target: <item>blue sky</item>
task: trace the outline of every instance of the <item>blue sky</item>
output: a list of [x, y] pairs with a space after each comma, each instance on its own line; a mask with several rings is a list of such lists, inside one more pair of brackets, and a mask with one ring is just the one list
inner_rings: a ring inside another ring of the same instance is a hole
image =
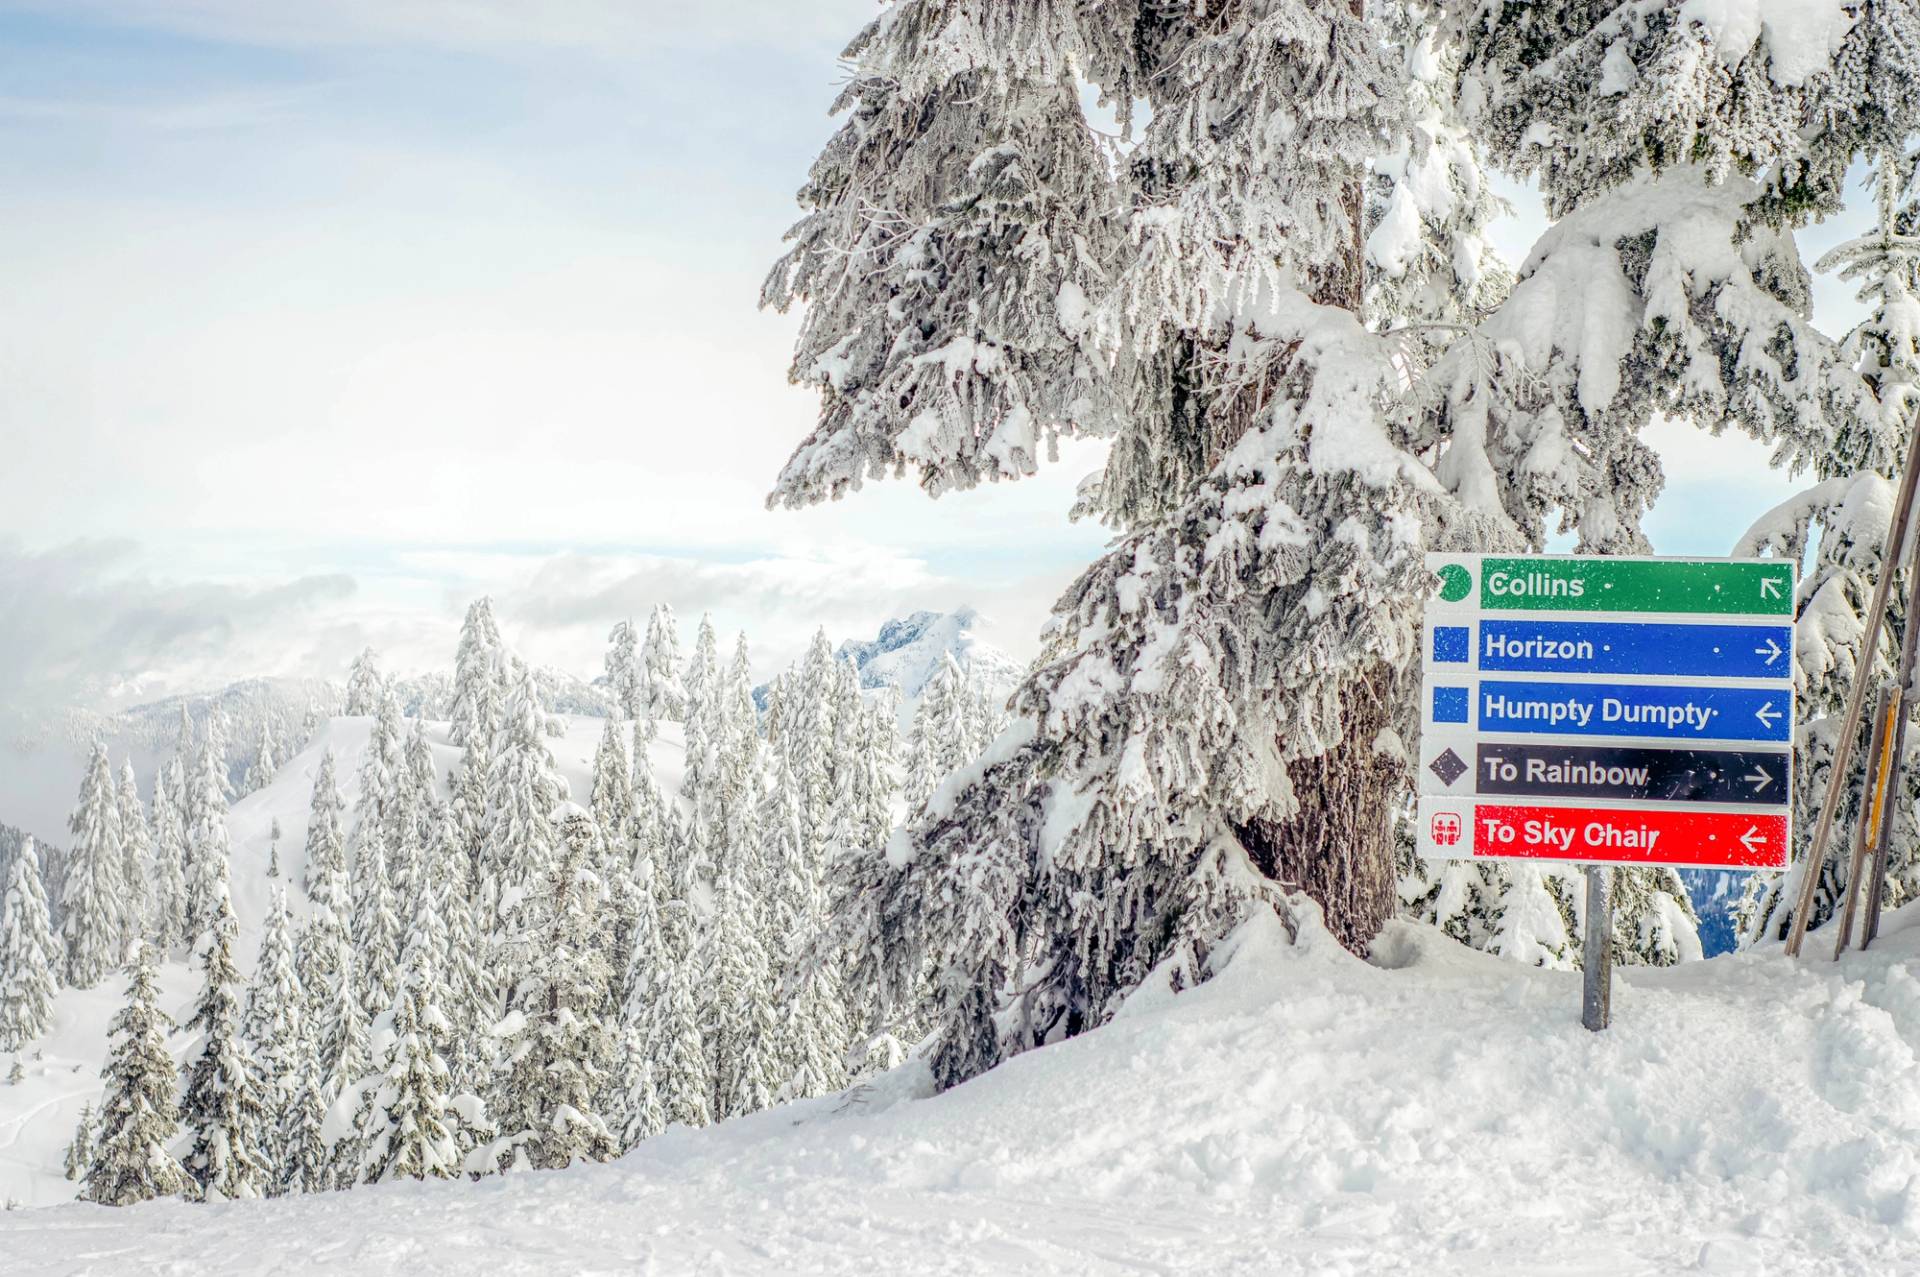
[[[1063, 518], [1073, 486], [1098, 458], [1082, 449], [1038, 480], [930, 503], [910, 486], [888, 485], [819, 511], [767, 514], [760, 502], [779, 464], [812, 421], [813, 398], [784, 380], [793, 320], [755, 311], [758, 284], [796, 210], [791, 196], [829, 128], [838, 50], [875, 8], [869, 1], [455, 0], [0, 0], [0, 240], [8, 244], [8, 288], [0, 293], [0, 589], [14, 604], [0, 626], [0, 654], [75, 647], [57, 677], [18, 659], [0, 694], [148, 696], [253, 673], [337, 675], [367, 641], [407, 669], [446, 664], [465, 600], [492, 591], [510, 636], [535, 658], [591, 670], [611, 621], [661, 600], [748, 631], [768, 664], [791, 658], [815, 623], [854, 636], [907, 609], [972, 603], [993, 619], [989, 637], [1024, 656], [1049, 601], [1105, 538]], [[1715, 552], [1786, 489], [1756, 449], [1700, 443], [1668, 431], [1671, 486], [1652, 522], [1663, 552]], [[1523, 219], [1507, 247], [1519, 257], [1537, 220]]]

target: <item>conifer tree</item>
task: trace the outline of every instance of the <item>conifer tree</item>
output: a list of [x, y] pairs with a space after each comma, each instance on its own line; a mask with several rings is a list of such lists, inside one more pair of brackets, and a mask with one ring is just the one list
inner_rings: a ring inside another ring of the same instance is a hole
[[73, 988], [90, 989], [116, 964], [121, 953], [122, 902], [127, 885], [123, 883], [119, 800], [104, 744], [95, 743], [69, 827], [75, 838], [69, 851], [63, 888], [61, 932], [64, 952], [64, 982]]
[[631, 621], [623, 620], [616, 623], [609, 635], [609, 648], [605, 658], [605, 673], [608, 693], [616, 708], [616, 718], [637, 719], [646, 714], [644, 669], [639, 656], [639, 640]]
[[483, 763], [502, 713], [504, 650], [492, 610], [492, 600], [484, 596], [470, 604], [463, 622], [456, 658], [453, 703], [450, 716], [449, 737], [451, 744], [479, 752]]
[[821, 888], [804, 839], [800, 790], [783, 755], [761, 818], [766, 849], [762, 858], [772, 879], [765, 933], [778, 948], [772, 952], [775, 991], [784, 990], [784, 998], [775, 997], [772, 1057], [779, 1098], [806, 1097], [834, 1092], [846, 1084], [844, 1061], [849, 1035], [836, 977], [837, 965], [831, 953], [812, 958], [811, 948], [820, 928]]
[[609, 718], [605, 724], [593, 761], [590, 809], [595, 824], [610, 844], [617, 845], [625, 842], [634, 802], [633, 779], [634, 764], [629, 755], [627, 730], [622, 723]]
[[195, 1184], [169, 1150], [179, 1131], [178, 1070], [166, 1044], [174, 1024], [158, 1007], [157, 979], [149, 947], [137, 944], [131, 961], [127, 1002], [109, 1026], [112, 1043], [103, 1075], [104, 1093], [93, 1157], [85, 1173], [83, 1199], [106, 1205], [127, 1205], [160, 1197], [189, 1195]]
[[39, 876], [39, 853], [29, 837], [9, 862], [5, 883], [0, 888], [0, 1050], [14, 1051], [51, 1028], [58, 950], [51, 929], [49, 907]]
[[453, 1107], [450, 1072], [436, 1045], [444, 1019], [435, 1001], [438, 989], [429, 942], [409, 946], [407, 966], [393, 1004], [375, 1035], [376, 1074], [363, 1085], [368, 1095], [360, 1111], [361, 1181], [375, 1183], [396, 1179], [452, 1178], [459, 1174], [464, 1158], [455, 1131], [459, 1117]]
[[132, 946], [147, 935], [151, 910], [149, 864], [152, 853], [152, 840], [145, 806], [141, 801], [132, 761], [128, 760], [121, 770], [117, 792], [121, 850], [120, 879], [121, 883], [120, 928], [123, 957], [131, 955]]
[[651, 1032], [652, 1010], [666, 979], [662, 964], [667, 961], [660, 929], [659, 911], [653, 893], [653, 879], [651, 874], [636, 881], [635, 920], [627, 951], [627, 967], [618, 983], [620, 991], [617, 1026], [617, 1063], [609, 1079], [609, 1093], [603, 1107], [617, 1133], [617, 1147], [623, 1152], [663, 1129], [666, 1122], [653, 1076]]
[[271, 1195], [320, 1192], [331, 1185], [331, 1161], [328, 1145], [324, 1137], [325, 1124], [332, 1097], [327, 1093], [317, 1028], [317, 1017], [309, 1017], [303, 1023], [295, 1069], [287, 1084], [289, 1097], [279, 1128], [280, 1159], [269, 1191]]
[[323, 751], [316, 773], [306, 836], [303, 884], [310, 906], [298, 945], [298, 975], [307, 999], [309, 1016], [318, 1017], [327, 1006], [333, 984], [347, 967], [351, 948], [352, 903], [340, 820], [343, 804], [338, 792], [333, 752], [329, 749]]
[[96, 1119], [91, 1102], [82, 1107], [73, 1136], [63, 1154], [63, 1170], [66, 1178], [71, 1181], [82, 1180], [93, 1164], [96, 1156]]
[[278, 851], [283, 832], [278, 817], [274, 816], [270, 821], [269, 836], [269, 862], [266, 876], [270, 879], [278, 879], [281, 875], [281, 870]]
[[173, 759], [157, 780], [154, 789], [150, 938], [162, 956], [182, 948], [189, 940], [188, 924], [189, 913], [186, 871], [188, 862], [187, 829], [180, 797], [185, 785], [181, 760]]
[[280, 1177], [274, 1172], [286, 1163], [280, 1116], [290, 1110], [302, 1065], [301, 1055], [307, 1044], [304, 1028], [306, 997], [296, 970], [291, 921], [283, 888], [273, 890], [255, 969], [247, 991], [240, 1032], [255, 1071], [257, 1094], [269, 1118], [261, 1124], [258, 1142], [261, 1158], [269, 1174], [268, 1185], [275, 1185]]
[[531, 673], [522, 662], [512, 662], [506, 710], [488, 780], [488, 826], [481, 877], [481, 928], [494, 940], [493, 972], [504, 985], [510, 974], [524, 970], [529, 952], [537, 943], [538, 906], [560, 856], [552, 812], [569, 795], [544, 735], [544, 715]]
[[261, 733], [256, 746], [254, 759], [248, 766], [242, 781], [243, 791], [250, 794], [264, 788], [272, 782], [277, 772], [277, 745], [273, 735], [271, 714], [262, 717]]
[[660, 905], [662, 958], [653, 983], [654, 995], [649, 1003], [646, 1036], [650, 1053], [651, 1077], [665, 1122], [695, 1127], [707, 1125], [714, 1119], [711, 1103], [713, 1080], [702, 1035], [698, 983], [699, 955], [695, 947], [692, 911], [684, 899], [664, 899]]
[[650, 720], [684, 721], [686, 710], [685, 690], [680, 678], [681, 656], [677, 624], [672, 609], [664, 604], [657, 604], [650, 615], [641, 657], [643, 685]]
[[326, 1027], [321, 1049], [322, 1091], [329, 1107], [319, 1135], [327, 1147], [326, 1184], [333, 1189], [346, 1189], [357, 1183], [362, 1150], [359, 1144], [355, 1086], [368, 1076], [372, 1065], [368, 1023], [355, 990], [354, 960], [350, 951], [343, 968], [329, 985], [329, 1000], [324, 1012]]
[[[890, 6], [852, 45], [843, 123], [800, 194], [805, 213], [763, 296], [774, 306], [807, 305], [792, 375], [821, 389], [820, 423], [790, 460], [772, 499], [791, 506], [826, 500], [888, 473], [911, 474], [935, 493], [1030, 473], [1059, 434], [1111, 439], [1108, 461], [1079, 504], [1119, 529], [1107, 552], [1064, 595], [1014, 707], [1021, 721], [913, 822], [909, 853], [850, 858], [836, 887], [858, 984], [904, 995], [931, 961], [941, 972], [934, 1077], [946, 1086], [1026, 1047], [1102, 1023], [1143, 975], [1169, 961], [1204, 979], [1217, 941], [1255, 908], [1287, 909], [1282, 890], [1304, 890], [1337, 940], [1361, 952], [1396, 904], [1392, 818], [1411, 786], [1405, 757], [1427, 549], [1540, 549], [1557, 517], [1583, 553], [1646, 552], [1641, 520], [1662, 479], [1641, 431], [1659, 413], [1762, 438], [1785, 466], [1809, 461], [1867, 406], [1859, 376], [1811, 322], [1790, 223], [1839, 205], [1849, 163], [1911, 134], [1918, 109], [1910, 13], [1881, 5], [1820, 48], [1776, 46], [1769, 28], [1695, 6], [1643, 6], [1625, 24], [1578, 0], [1445, 10], [1437, 35], [1451, 45], [1410, 91], [1406, 14], [1310, 0], [1228, 0], [1115, 16], [1103, 8], [980, 12], [925, 2]], [[1428, 279], [1461, 290], [1473, 271], [1397, 251], [1472, 225], [1478, 211], [1447, 221], [1393, 154], [1472, 144], [1509, 173], [1537, 180], [1555, 218], [1507, 297], [1482, 316], [1470, 296], [1443, 349], [1426, 352], [1403, 329], [1429, 289], [1370, 288], [1369, 277], [1429, 262]], [[1093, 82], [1138, 130], [1118, 163], [1079, 108], [1081, 85]], [[1407, 187], [1414, 204], [1367, 226], [1368, 195], [1382, 181]], [[1434, 129], [1431, 106], [1461, 102], [1460, 128]]]
[[225, 768], [216, 745], [211, 739], [204, 744], [187, 782], [187, 934], [190, 942], [198, 946], [213, 925], [220, 900], [227, 896], [230, 868], [230, 842], [227, 801], [221, 784]]
[[367, 647], [352, 663], [349, 672], [344, 713], [350, 717], [371, 716], [376, 714], [387, 690], [386, 681], [377, 668], [377, 658], [373, 648]]
[[209, 1201], [260, 1197], [265, 1192], [269, 1172], [260, 1147], [268, 1118], [241, 1035], [239, 996], [241, 980], [231, 951], [238, 932], [223, 882], [212, 901], [213, 914], [202, 952], [203, 988], [194, 1014], [186, 1027], [202, 1034], [188, 1071], [181, 1115], [192, 1140], [185, 1166]]
[[602, 945], [602, 886], [593, 871], [593, 832], [590, 818], [576, 808], [565, 820], [564, 852], [546, 889], [544, 942], [512, 1002], [523, 1018], [507, 1044], [508, 1060], [502, 1087], [501, 1126], [534, 1169], [562, 1168], [577, 1160], [605, 1161], [617, 1153], [616, 1143], [596, 1105], [606, 1092], [606, 1072], [613, 1062], [613, 1044], [603, 1017], [611, 975]]
[[391, 1004], [397, 987], [401, 940], [394, 893], [388, 879], [384, 851], [377, 840], [364, 845], [355, 876], [356, 896], [352, 929], [353, 943], [357, 958], [353, 968], [359, 981], [355, 990], [364, 1017], [369, 1021]]

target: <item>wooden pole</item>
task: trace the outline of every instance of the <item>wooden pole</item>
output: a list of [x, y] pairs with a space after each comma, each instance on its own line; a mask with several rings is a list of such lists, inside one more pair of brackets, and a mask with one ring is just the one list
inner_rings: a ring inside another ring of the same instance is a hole
[[1876, 711], [1873, 734], [1866, 760], [1867, 773], [1854, 847], [1845, 890], [1845, 899], [1833, 959], [1838, 960], [1852, 937], [1859, 896], [1859, 884], [1864, 879], [1869, 855], [1879, 834], [1889, 757], [1887, 746], [1899, 698], [1894, 687], [1883, 689]]
[[1914, 501], [1916, 483], [1920, 475], [1920, 403], [1915, 406], [1893, 519], [1884, 548], [1882, 570], [1873, 592], [1861, 646], [1860, 671], [1849, 694], [1847, 708], [1826, 793], [1803, 868], [1803, 877], [1785, 950], [1792, 957], [1800, 954], [1839, 800], [1847, 788], [1847, 773], [1869, 686], [1876, 647], [1897, 562], [1902, 558]]
[[1611, 938], [1612, 925], [1609, 869], [1602, 865], [1587, 865], [1585, 869], [1586, 883], [1585, 933], [1583, 947], [1583, 1000], [1582, 1023], [1587, 1029], [1598, 1032], [1607, 1028], [1610, 1020]]
[[1859, 945], [1864, 950], [1876, 936], [1887, 866], [1904, 767], [1904, 745], [1913, 697], [1916, 661], [1920, 659], [1920, 565], [1910, 569], [1909, 588], [1900, 666], [1891, 692], [1894, 708], [1890, 717], [1891, 727], [1881, 768], [1881, 796], [1876, 805], [1877, 835], [1866, 883], [1866, 914]]

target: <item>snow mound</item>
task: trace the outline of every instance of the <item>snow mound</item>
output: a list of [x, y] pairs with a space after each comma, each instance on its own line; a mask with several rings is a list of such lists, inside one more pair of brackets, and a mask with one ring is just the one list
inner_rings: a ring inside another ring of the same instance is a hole
[[1876, 950], [1838, 963], [1784, 960], [1776, 948], [1617, 978], [1614, 1029], [1595, 1036], [1578, 1027], [1578, 976], [1519, 967], [1464, 950], [1434, 930], [1396, 923], [1362, 964], [1313, 930], [1295, 947], [1271, 920], [1242, 929], [1217, 979], [1178, 996], [1148, 987], [1105, 1029], [1018, 1058], [947, 1094], [926, 1098], [921, 1070], [910, 1064], [863, 1093], [775, 1109], [698, 1132], [674, 1129], [612, 1165], [459, 1184], [398, 1185], [275, 1202], [109, 1209], [78, 1205], [0, 1215], [0, 1248], [11, 1274], [70, 1273], [84, 1252], [122, 1271], [438, 1273], [592, 1271], [755, 1273], [1445, 1273], [1890, 1272], [1920, 1269], [1920, 977], [1920, 910], [1894, 914]]

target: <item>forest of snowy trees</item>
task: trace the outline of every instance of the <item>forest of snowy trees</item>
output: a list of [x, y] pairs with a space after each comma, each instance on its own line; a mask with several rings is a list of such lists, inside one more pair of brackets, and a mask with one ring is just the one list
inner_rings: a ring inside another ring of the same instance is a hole
[[[104, 747], [95, 747], [81, 786], [61, 899], [49, 902], [31, 846], [9, 861], [0, 929], [0, 1049], [17, 1050], [48, 1029], [57, 989], [127, 981], [98, 1100], [83, 1119], [66, 1160], [86, 1199], [117, 1204], [177, 1193], [212, 1200], [341, 1188], [398, 1177], [443, 1178], [609, 1159], [672, 1123], [697, 1125], [843, 1087], [860, 1074], [897, 1065], [922, 1027], [909, 1018], [886, 1021], [831, 957], [816, 951], [829, 863], [850, 849], [883, 846], [902, 802], [918, 802], [1004, 726], [998, 702], [946, 656], [902, 742], [894, 696], [863, 694], [852, 663], [836, 660], [824, 634], [755, 701], [745, 636], [725, 656], [707, 619], [684, 659], [671, 610], [656, 608], [643, 636], [624, 622], [612, 631], [602, 683], [610, 703], [587, 794], [570, 795], [548, 745], [558, 726], [532, 670], [504, 647], [488, 600], [469, 609], [460, 637], [444, 741], [460, 750], [449, 777], [436, 768], [427, 719], [403, 714], [396, 688], [366, 652], [350, 670], [345, 710], [371, 721], [350, 810], [331, 751], [319, 756], [298, 882], [277, 881], [249, 979], [243, 978], [229, 880], [229, 771], [219, 730], [184, 719], [177, 748], [144, 803], [130, 765], [115, 773]], [[185, 958], [201, 979], [190, 1015], [177, 1026], [157, 1003], [156, 964]], [[685, 777], [673, 795], [656, 783], [646, 749], [663, 721], [685, 732]], [[264, 745], [246, 772], [265, 785], [277, 760]], [[177, 1031], [190, 1040], [181, 1065], [169, 1044]], [[280, 874], [277, 823], [269, 877]]]

